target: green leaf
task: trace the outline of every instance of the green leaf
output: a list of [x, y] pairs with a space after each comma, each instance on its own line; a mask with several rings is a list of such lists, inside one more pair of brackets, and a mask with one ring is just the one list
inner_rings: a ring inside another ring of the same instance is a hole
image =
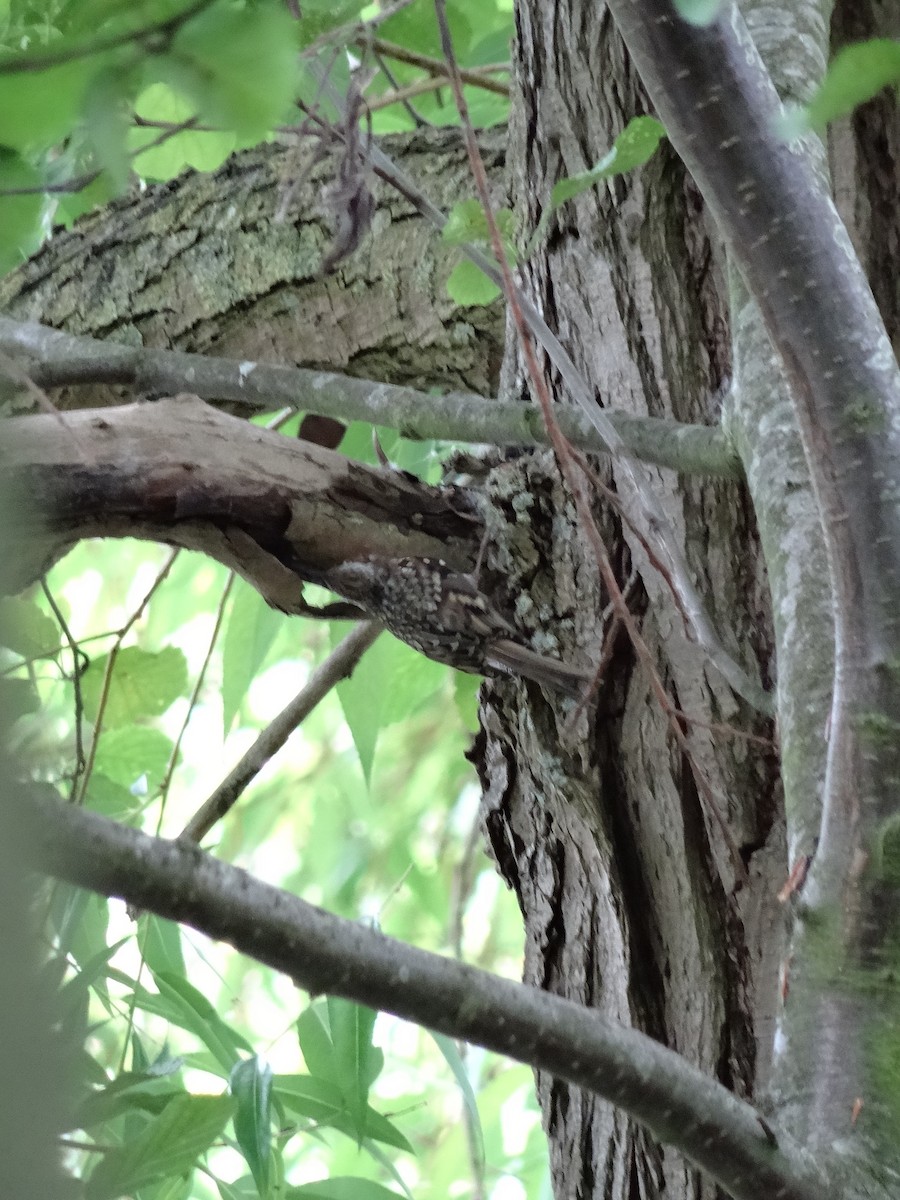
[[683, 19], [696, 26], [708, 26], [716, 19], [722, 6], [722, 0], [674, 0], [675, 9]]
[[821, 130], [831, 121], [850, 112], [858, 105], [871, 99], [886, 86], [900, 84], [900, 41], [888, 39], [874, 39], [845, 47], [836, 56], [830, 65], [825, 78], [807, 106], [793, 111], [786, 116], [784, 124], [786, 136], [796, 136], [810, 128]]
[[471, 1119], [470, 1127], [472, 1132], [474, 1144], [474, 1155], [479, 1173], [485, 1164], [484, 1138], [477, 1101], [464, 1064], [454, 1041], [446, 1036], [429, 1030], [433, 1039], [447, 1062], [457, 1081]]
[[[30, 151], [45, 149], [68, 134], [79, 119], [83, 97], [90, 77], [96, 69], [96, 62], [86, 58], [69, 62], [42, 70], [3, 73], [4, 63], [15, 63], [15, 56], [4, 56], [0, 63], [0, 144], [17, 150]], [[54, 49], [61, 49], [61, 43], [57, 42]]]
[[357, 17], [366, 4], [366, 0], [306, 0], [302, 6], [302, 16], [299, 24], [300, 48], [305, 47], [329, 31], [349, 22]]
[[128, 820], [134, 817], [142, 808], [142, 801], [126, 787], [110, 779], [95, 767], [91, 774], [86, 793], [86, 805], [93, 811], [113, 819]]
[[108, 1087], [91, 1092], [76, 1109], [72, 1119], [72, 1127], [87, 1130], [108, 1122], [128, 1112], [140, 1112], [153, 1115], [160, 1115], [173, 1099], [187, 1094], [184, 1088], [144, 1073], [124, 1073], [110, 1083]]
[[455, 670], [454, 675], [454, 696], [457, 709], [465, 728], [471, 732], [476, 733], [480, 727], [478, 713], [479, 702], [478, 698], [482, 677]]
[[401, 1194], [365, 1178], [349, 1176], [341, 1176], [305, 1184], [286, 1189], [285, 1200], [340, 1200], [398, 1200]]
[[[347, 1111], [345, 1100], [339, 1088], [330, 1080], [308, 1075], [276, 1075], [274, 1079], [274, 1094], [287, 1111], [322, 1125], [326, 1125], [341, 1132], [358, 1144], [359, 1139], [356, 1122]], [[365, 1116], [365, 1136], [410, 1153], [415, 1152], [408, 1140], [389, 1120], [368, 1105]]]
[[59, 650], [60, 635], [56, 622], [33, 602], [22, 597], [1, 597], [0, 602], [0, 644], [25, 658], [33, 658], [51, 655]]
[[44, 183], [43, 177], [36, 169], [17, 154], [0, 146], [0, 274], [25, 261], [38, 247], [42, 239], [41, 225], [46, 203], [44, 194], [2, 195], [3, 191], [39, 187]]
[[[133, 161], [134, 169], [145, 178], [165, 180], [175, 176], [188, 167], [201, 171], [215, 171], [236, 148], [236, 138], [232, 131], [201, 131], [189, 129], [168, 138], [161, 144], [145, 150], [139, 150], [157, 139], [160, 130], [153, 128], [137, 127], [130, 130], [128, 137], [129, 149], [139, 151]], [[164, 83], [154, 83], [142, 91], [135, 103], [135, 113], [146, 120], [164, 121], [179, 124], [194, 116], [197, 109]]]
[[[447, 676], [447, 668], [426, 658], [395, 638], [383, 635], [370, 648], [354, 669], [352, 675], [337, 686], [338, 695], [359, 756], [365, 778], [369, 782], [377, 741], [382, 728], [407, 718], [441, 687]], [[339, 644], [349, 628], [345, 622], [332, 622], [329, 629], [332, 646]]]
[[194, 1167], [198, 1159], [221, 1134], [233, 1110], [233, 1098], [226, 1096], [181, 1095], [172, 1099], [161, 1114], [150, 1122], [135, 1139], [105, 1155], [93, 1172], [85, 1187], [85, 1200], [114, 1200], [164, 1177], [184, 1174]]
[[272, 1088], [272, 1068], [256, 1055], [237, 1063], [231, 1072], [230, 1089], [236, 1103], [234, 1118], [235, 1137], [255, 1180], [260, 1197], [268, 1196], [270, 1188], [271, 1160]]
[[[482, 243], [490, 245], [491, 237], [487, 219], [481, 202], [474, 199], [466, 199], [454, 205], [449, 212], [447, 221], [441, 232], [442, 240], [448, 245], [459, 245], [465, 243]], [[510, 249], [514, 223], [513, 214], [510, 209], [504, 208], [494, 212], [494, 217], [505, 243]]]
[[173, 744], [167, 736], [157, 729], [133, 725], [107, 730], [100, 739], [95, 758], [96, 768], [109, 779], [125, 788], [132, 789], [139, 780], [146, 776], [146, 785], [143, 792], [155, 789], [163, 780], [173, 749]]
[[461, 307], [485, 306], [493, 302], [501, 293], [499, 288], [473, 263], [467, 259], [456, 264], [447, 281], [447, 291], [452, 300]]
[[182, 977], [169, 971], [154, 973], [153, 977], [159, 991], [158, 996], [140, 987], [134, 990], [135, 1004], [144, 1011], [163, 1017], [171, 1023], [192, 1033], [208, 1048], [226, 1076], [242, 1053], [251, 1054], [252, 1048], [245, 1039], [222, 1020], [208, 1000], [195, 988]]
[[187, 974], [183, 955], [180, 928], [178, 924], [151, 914], [144, 913], [140, 918], [138, 939], [143, 960], [152, 972], [182, 976]]
[[252, 1177], [246, 1176], [232, 1184], [216, 1178], [216, 1185], [223, 1200], [257, 1200], [258, 1192]]
[[[139, 719], [160, 716], [187, 688], [188, 675], [185, 657], [179, 649], [170, 646], [154, 653], [137, 647], [127, 647], [121, 650], [116, 658], [104, 714], [104, 726], [112, 728], [130, 724]], [[90, 720], [96, 721], [100, 696], [110, 655], [103, 655], [91, 662], [82, 679], [82, 691], [86, 714]]]
[[271, 608], [258, 593], [242, 580], [237, 579], [226, 630], [223, 649], [223, 672], [222, 693], [224, 734], [228, 733], [252, 683], [264, 661], [276, 635], [283, 626], [285, 615]]
[[295, 91], [297, 76], [294, 22], [287, 8], [270, 4], [246, 9], [230, 9], [220, 5], [212, 6], [185, 24], [174, 39], [169, 64], [174, 67], [172, 83], [181, 84], [208, 123], [232, 129], [242, 138], [257, 140], [288, 115]]
[[609, 152], [591, 170], [560, 180], [554, 185], [551, 196], [552, 205], [545, 217], [569, 200], [594, 186], [600, 181], [631, 170], [645, 163], [653, 155], [665, 133], [663, 125], [653, 117], [641, 116], [632, 119], [618, 136]]
[[298, 1038], [305, 1062], [311, 1074], [331, 1083], [336, 1080], [337, 1066], [332, 1039], [325, 1020], [325, 1010], [321, 1001], [309, 1006], [300, 1016], [297, 1023]]
[[344, 1095], [348, 1110], [355, 1123], [359, 1140], [365, 1135], [367, 1104], [369, 1089], [383, 1067], [384, 1059], [382, 1052], [373, 1045], [372, 1038], [377, 1012], [342, 998], [329, 996], [326, 1001], [331, 1035], [337, 1072], [335, 1080]]
[[96, 154], [99, 163], [107, 173], [116, 191], [124, 190], [129, 178], [130, 168], [126, 145], [127, 134], [131, 124], [131, 105], [134, 83], [132, 72], [111, 69], [97, 73], [88, 85], [83, 106], [87, 136]]

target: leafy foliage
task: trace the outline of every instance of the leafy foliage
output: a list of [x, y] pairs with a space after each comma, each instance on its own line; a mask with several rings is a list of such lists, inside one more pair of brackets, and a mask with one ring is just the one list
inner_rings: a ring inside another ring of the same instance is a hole
[[[84, 1200], [325, 1196], [446, 1196], [516, 1177], [518, 1191], [535, 1193], [547, 1170], [529, 1072], [427, 1037], [401, 1023], [331, 997], [306, 1005], [282, 978], [149, 913], [130, 918], [112, 901], [58, 884], [47, 892], [45, 942], [50, 947], [74, 1081], [66, 1161], [81, 1181]], [[4, 690], [18, 695], [12, 741], [24, 770], [119, 821], [174, 836], [266, 723], [284, 706], [343, 631], [274, 614], [245, 583], [191, 555], [121, 541], [113, 546], [81, 545], [49, 574], [46, 588], [2, 604], [0, 661]], [[186, 167], [213, 170], [234, 150], [303, 120], [294, 105], [315, 96], [310, 60], [346, 70], [340, 51], [363, 12], [362, 0], [305, 0], [299, 21], [281, 0], [11, 0], [0, 4], [0, 271], [32, 254], [57, 221], [65, 224], [143, 179], [169, 179]], [[353, 919], [380, 920], [397, 936], [518, 975], [521, 933], [517, 909], [471, 837], [476, 792], [463, 753], [474, 723], [477, 679], [458, 677], [384, 635], [339, 690], [316, 709], [215, 833], [218, 853]], [[432, 5], [418, 0], [378, 27], [380, 50], [366, 94], [376, 132], [458, 120], [444, 81], [423, 59], [440, 53]], [[461, 66], [496, 82], [507, 55], [511, 13], [506, 0], [448, 5]], [[440, 448], [410, 444], [382, 429], [381, 440], [397, 465], [437, 479]], [[477, 122], [505, 120], [507, 97], [469, 84], [466, 90]], [[350, 427], [343, 451], [371, 460], [371, 428]], [[396, 89], [420, 89], [408, 108], [391, 98]]]
[[809, 129], [822, 130], [832, 121], [851, 112], [855, 107], [870, 100], [886, 87], [900, 87], [900, 41], [888, 39], [874, 39], [846, 46], [838, 53], [830, 65], [825, 78], [808, 105], [794, 110], [788, 114], [784, 123], [786, 136], [796, 136]]

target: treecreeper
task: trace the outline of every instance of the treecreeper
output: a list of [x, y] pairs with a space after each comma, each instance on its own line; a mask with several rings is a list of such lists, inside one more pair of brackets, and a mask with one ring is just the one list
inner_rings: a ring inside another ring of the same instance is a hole
[[324, 583], [339, 595], [358, 604], [371, 616], [384, 624], [394, 635], [427, 657], [469, 673], [522, 677], [579, 698], [590, 683], [591, 673], [530, 649], [521, 635], [497, 610], [489, 598], [479, 590], [475, 576], [455, 571], [441, 560], [429, 558], [373, 558], [346, 562], [325, 572]]

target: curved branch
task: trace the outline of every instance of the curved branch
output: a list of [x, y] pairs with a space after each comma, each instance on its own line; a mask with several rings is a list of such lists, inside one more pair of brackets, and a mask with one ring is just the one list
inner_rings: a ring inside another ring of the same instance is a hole
[[[717, 21], [702, 30], [678, 19], [668, 0], [610, 0], [611, 11], [668, 133], [714, 214], [785, 367], [824, 534], [833, 600], [835, 664], [820, 840], [803, 898], [817, 918], [804, 924], [800, 995], [792, 997], [794, 1034], [803, 1022], [807, 1062], [817, 1062], [814, 1079], [786, 1081], [787, 1103], [810, 1146], [860, 1151], [863, 1138], [848, 1138], [854, 1106], [861, 1097], [888, 1106], [873, 1050], [886, 1026], [879, 965], [893, 954], [891, 914], [900, 900], [900, 886], [884, 872], [881, 848], [897, 821], [897, 779], [900, 774], [900, 507], [900, 370], [866, 279], [837, 211], [809, 158], [786, 144], [777, 131], [781, 104], [735, 3], [725, 3]], [[882, 1154], [881, 1174], [900, 1173], [896, 1140], [877, 1117], [869, 1126]]]
[[284, 973], [311, 992], [339, 995], [513, 1057], [595, 1092], [623, 1108], [661, 1141], [675, 1146], [739, 1200], [838, 1200], [840, 1193], [786, 1145], [782, 1147], [755, 1110], [662, 1045], [574, 1003], [396, 941], [362, 925], [331, 915], [208, 855], [195, 846], [153, 838], [85, 810], [62, 804], [35, 786], [23, 815], [30, 841], [27, 858], [38, 870], [106, 895], [122, 897], [135, 907], [187, 924]]

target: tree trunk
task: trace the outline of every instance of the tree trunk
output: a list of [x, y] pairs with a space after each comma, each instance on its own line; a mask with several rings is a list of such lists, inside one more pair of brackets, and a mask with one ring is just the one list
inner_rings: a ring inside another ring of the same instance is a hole
[[[687, 762], [667, 733], [668, 723], [625, 635], [619, 635], [600, 684], [597, 708], [577, 717], [524, 685], [493, 685], [484, 691], [477, 763], [485, 789], [485, 823], [498, 865], [519, 898], [526, 926], [526, 978], [652, 1034], [747, 1098], [756, 1094], [770, 1067], [783, 918], [775, 897], [787, 871], [775, 757], [735, 733], [710, 733], [703, 721], [771, 737], [771, 731], [713, 675], [639, 543], [602, 498], [596, 499], [597, 520], [628, 597], [673, 703], [686, 714], [693, 764]], [[601, 401], [629, 412], [711, 423], [718, 419], [718, 394], [730, 371], [726, 307], [699, 195], [671, 152], [658, 155], [648, 167], [580, 197], [561, 212], [527, 270], [527, 287]], [[557, 179], [586, 170], [602, 157], [629, 118], [648, 107], [607, 15], [595, 5], [519, 5], [519, 88], [511, 137], [513, 195], [527, 229], [535, 226]], [[522, 592], [536, 628], [556, 631], [564, 658], [580, 652], [596, 663], [610, 618], [597, 567], [550, 455], [498, 467], [490, 484], [497, 525], [495, 566]], [[771, 684], [772, 639], [765, 581], [748, 498], [741, 485], [680, 480], [671, 472], [654, 471], [654, 479], [725, 646], [752, 672]], [[555, 1193], [561, 1197], [695, 1196], [699, 1185], [679, 1157], [654, 1145], [607, 1104], [542, 1076], [538, 1088], [550, 1144]], [[699, 769], [711, 786], [750, 876], [743, 882], [694, 776]], [[526, 389], [516, 344], [510, 341], [504, 376], [508, 397]]]
[[[615, 622], [594, 556], [552, 453], [496, 456], [485, 484], [487, 547], [481, 582], [535, 635], [534, 646], [565, 660], [605, 664], [594, 700], [583, 709], [518, 679], [492, 682], [482, 690], [482, 727], [472, 754], [483, 784], [485, 830], [499, 869], [517, 895], [525, 923], [525, 979], [653, 1035], [743, 1097], [761, 1100], [771, 1073], [787, 915], [777, 898], [789, 868], [774, 729], [726, 686], [694, 641], [640, 537], [604, 496], [594, 493], [594, 517], [669, 699], [683, 715], [690, 756], [674, 741], [645, 666]], [[457, 311], [444, 297], [445, 262], [425, 241], [401, 200], [379, 209], [373, 241], [341, 268], [345, 284], [316, 278], [328, 234], [310, 219], [327, 166], [316, 166], [294, 203], [301, 218], [273, 226], [281, 179], [300, 170], [287, 151], [267, 148], [239, 157], [213, 176], [180, 181], [92, 218], [0, 285], [0, 307], [16, 316], [126, 340], [343, 369], [372, 378], [492, 392], [499, 358], [498, 312]], [[667, 147], [644, 168], [581, 195], [556, 215], [542, 244], [522, 268], [525, 287], [603, 405], [638, 414], [716, 425], [732, 368], [726, 284], [721, 256], [700, 195]], [[593, 166], [631, 117], [649, 107], [603, 4], [522, 0], [517, 7], [517, 89], [506, 157], [511, 191], [525, 242], [548, 204], [554, 182]], [[723, 479], [703, 481], [653, 467], [653, 480], [723, 644], [754, 678], [772, 688], [775, 670], [771, 606], [752, 506], [744, 485]], [[659, 1147], [608, 1104], [541, 1074], [538, 1081], [557, 1197], [682, 1200], [715, 1194], [673, 1151]], [[894, 345], [900, 344], [900, 249], [896, 232], [896, 165], [900, 152], [896, 105], [878, 100], [833, 132], [833, 172], [843, 214], [873, 281]], [[455, 134], [411, 141], [412, 169], [446, 200], [470, 191]], [[835, 13], [835, 40], [891, 33], [889, 4], [846, 2]], [[535, 401], [516, 338], [509, 335], [500, 398]], [[594, 465], [628, 514], [634, 498], [613, 465]], [[557, 375], [544, 365], [555, 402], [569, 402]], [[489, 165], [499, 171], [500, 143], [487, 139]]]
[[[650, 1033], [743, 1096], [761, 1101], [770, 1077], [787, 915], [777, 897], [787, 875], [783, 802], [776, 755], [741, 736], [741, 732], [776, 735], [709, 670], [639, 541], [601, 497], [596, 516], [607, 545], [672, 701], [686, 716], [692, 762], [676, 749], [646, 673], [622, 633], [605, 667], [596, 710], [577, 716], [523, 684], [494, 684], [484, 690], [476, 760], [483, 784], [485, 827], [499, 868], [518, 897], [526, 927], [526, 979]], [[530, 294], [602, 403], [633, 413], [715, 423], [731, 369], [728, 308], [719, 248], [696, 189], [672, 152], [657, 155], [647, 167], [580, 196], [559, 214], [524, 271]], [[602, 157], [630, 117], [649, 108], [605, 7], [570, 0], [559, 5], [518, 4], [518, 82], [510, 140], [511, 192], [526, 231], [535, 228], [557, 180], [586, 170]], [[594, 559], [550, 455], [504, 464], [492, 476], [494, 566], [537, 630], [553, 631], [563, 658], [582, 653], [596, 663], [611, 614]], [[684, 479], [656, 470], [653, 477], [725, 647], [768, 687], [774, 683], [774, 643], [767, 585], [750, 501], [742, 485]], [[539, 1075], [538, 1089], [550, 1145], [555, 1195], [565, 1197], [712, 1196], [714, 1189], [599, 1099]], [[886, 160], [896, 166], [896, 109], [885, 100], [835, 128], [833, 151], [845, 214], [865, 263], [874, 263], [869, 236], [896, 254], [896, 231], [883, 228]], [[877, 7], [843, 5], [835, 18], [835, 42], [877, 32]], [[731, 830], [750, 879], [741, 879], [696, 777], [703, 773]], [[897, 271], [879, 262], [875, 286], [897, 344]], [[504, 399], [530, 392], [516, 338], [509, 337], [504, 374]], [[556, 403], [568, 402], [556, 375], [547, 376]]]

